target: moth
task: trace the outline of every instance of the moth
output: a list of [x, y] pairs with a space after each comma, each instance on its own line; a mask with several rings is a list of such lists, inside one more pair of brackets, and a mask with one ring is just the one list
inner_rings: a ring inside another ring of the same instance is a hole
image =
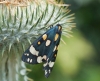
[[22, 57], [22, 61], [23, 61], [30, 64], [36, 64], [43, 63], [43, 69], [45, 73], [45, 77], [48, 78], [53, 68], [57, 55], [58, 49], [58, 44], [59, 46], [62, 30], [62, 28], [60, 24], [56, 24], [58, 25], [52, 27], [43, 34], [31, 44], [29, 48], [23, 53]]

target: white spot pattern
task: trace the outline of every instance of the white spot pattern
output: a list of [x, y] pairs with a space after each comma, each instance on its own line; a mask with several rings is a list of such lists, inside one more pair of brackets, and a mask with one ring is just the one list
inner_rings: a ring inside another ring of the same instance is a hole
[[45, 60], [47, 59], [47, 56], [45, 55], [41, 58]]
[[42, 62], [42, 57], [40, 56], [38, 57], [37, 58], [37, 62], [40, 63]]
[[30, 59], [30, 63], [32, 63], [32, 59]]
[[57, 46], [55, 46], [53, 52], [56, 50]]
[[47, 74], [47, 70], [45, 70], [45, 76]]
[[26, 55], [29, 56], [29, 54]]
[[28, 62], [31, 60], [28, 58], [27, 61]]
[[35, 50], [35, 48], [33, 46], [32, 44], [29, 50], [31, 53], [32, 54], [38, 56], [39, 52]]
[[54, 64], [55, 63], [50, 61], [49, 63], [49, 67], [53, 67]]
[[48, 40], [46, 42], [46, 46], [49, 46], [51, 42], [52, 41]]
[[44, 63], [43, 65], [44, 67], [47, 66], [48, 63]]
[[51, 72], [50, 68], [49, 70], [49, 74]]

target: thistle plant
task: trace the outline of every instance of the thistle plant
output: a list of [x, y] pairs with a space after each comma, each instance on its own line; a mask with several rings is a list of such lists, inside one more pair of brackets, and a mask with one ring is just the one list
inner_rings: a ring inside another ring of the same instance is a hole
[[73, 22], [73, 18], [74, 20], [73, 14], [69, 14], [70, 10], [69, 10], [67, 5], [52, 1], [48, 0], [35, 0], [31, 1], [19, 0], [14, 1], [14, 0], [5, 1], [1, 0], [0, 5], [0, 81], [26, 81], [30, 80], [31, 81], [33, 79], [28, 78], [26, 74], [27, 70], [28, 70], [25, 65], [21, 60], [21, 57], [26, 48], [37, 38], [47, 30], [50, 26], [58, 24], [61, 24], [63, 32], [62, 33], [65, 37], [70, 36], [71, 29], [76, 25]]

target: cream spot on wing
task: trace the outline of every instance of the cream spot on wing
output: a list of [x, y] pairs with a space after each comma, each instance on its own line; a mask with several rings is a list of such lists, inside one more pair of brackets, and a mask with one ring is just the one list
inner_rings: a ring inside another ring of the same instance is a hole
[[37, 58], [37, 62], [40, 63], [42, 62], [42, 57], [40, 56], [38, 57]]
[[28, 62], [31, 60], [28, 58], [27, 61]]
[[50, 68], [49, 70], [49, 74], [51, 72]]
[[36, 50], [35, 49], [32, 44], [30, 48], [31, 49], [29, 49], [32, 54], [35, 55]]
[[38, 56], [39, 52], [37, 50], [35, 55]]
[[45, 34], [42, 36], [43, 40], [46, 40], [47, 38], [47, 34]]
[[56, 41], [58, 39], [59, 35], [60, 34], [56, 34], [55, 37], [54, 41]]
[[45, 61], [47, 58], [47, 56], [45, 55], [42, 57]]
[[45, 76], [47, 74], [47, 70], [45, 70]]
[[26, 55], [27, 55], [27, 53], [23, 54]]
[[56, 55], [55, 53], [54, 57], [58, 56]]
[[27, 55], [28, 56], [29, 56], [28, 52]]
[[43, 65], [44, 67], [47, 66], [48, 63], [44, 63]]
[[38, 43], [39, 46], [41, 44], [39, 40]]
[[49, 59], [50, 58], [47, 58], [47, 62]]
[[35, 49], [32, 44], [29, 50], [31, 53], [32, 54], [38, 56], [38, 54], [39, 52], [35, 50]]
[[46, 46], [49, 46], [51, 42], [52, 41], [48, 40], [46, 42]]
[[54, 64], [55, 63], [50, 61], [49, 63], [49, 67], [53, 67]]
[[53, 52], [56, 50], [57, 46], [55, 46]]
[[32, 59], [30, 59], [30, 63], [32, 63]]

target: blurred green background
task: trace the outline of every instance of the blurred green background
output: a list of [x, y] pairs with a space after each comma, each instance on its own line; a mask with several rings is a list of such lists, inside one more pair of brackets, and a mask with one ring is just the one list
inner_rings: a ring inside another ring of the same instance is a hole
[[61, 42], [59, 47], [59, 51], [58, 54], [57, 59], [52, 72], [49, 78], [45, 78], [44, 75], [44, 73], [42, 69], [42, 64], [36, 65], [27, 65], [32, 71], [28, 73], [28, 76], [34, 80], [35, 81], [100, 81], [100, 0], [65, 0], [64, 2], [71, 5], [70, 7], [69, 5], [69, 9], [71, 9], [71, 13], [75, 13], [75, 18], [76, 28], [72, 29], [73, 33], [71, 35], [74, 37], [67, 38], [62, 36], [63, 40], [66, 42], [66, 46], [65, 44]]

